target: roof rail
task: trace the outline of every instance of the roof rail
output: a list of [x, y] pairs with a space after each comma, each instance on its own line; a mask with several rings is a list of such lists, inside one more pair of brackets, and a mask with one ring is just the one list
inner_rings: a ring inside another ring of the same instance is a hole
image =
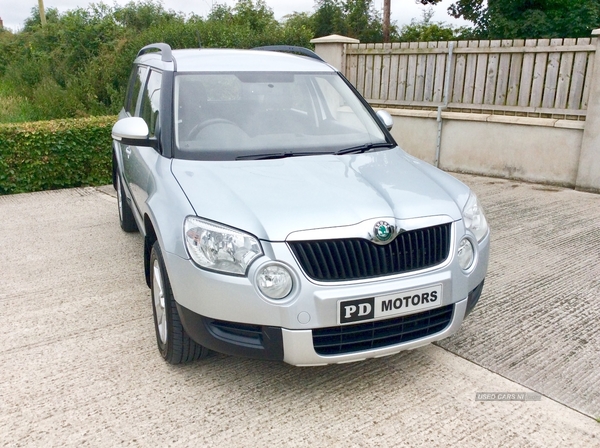
[[138, 57], [144, 54], [148, 53], [152, 50], [159, 50], [161, 53], [161, 60], [164, 62], [173, 62], [172, 50], [169, 44], [163, 43], [154, 43], [145, 46], [139, 51], [137, 55]]
[[256, 47], [252, 50], [272, 51], [292, 53], [303, 55], [320, 61], [325, 62], [323, 59], [314, 52], [309, 49], [302, 47], [298, 46], [278, 45], [273, 45], [269, 46]]

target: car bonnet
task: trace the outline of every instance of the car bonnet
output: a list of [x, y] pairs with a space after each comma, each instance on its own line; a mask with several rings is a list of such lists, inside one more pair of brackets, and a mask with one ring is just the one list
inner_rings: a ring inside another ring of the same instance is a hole
[[444, 215], [455, 221], [462, 217], [458, 204], [465, 204], [469, 188], [442, 172], [429, 167], [423, 169], [418, 165], [425, 164], [407, 155], [399, 149], [344, 156], [322, 155], [270, 160], [222, 161], [195, 161], [176, 159], [172, 160], [172, 171], [198, 216], [249, 232], [260, 239], [272, 241], [284, 241], [289, 234], [296, 231], [353, 225], [369, 219], [386, 218], [409, 219]]

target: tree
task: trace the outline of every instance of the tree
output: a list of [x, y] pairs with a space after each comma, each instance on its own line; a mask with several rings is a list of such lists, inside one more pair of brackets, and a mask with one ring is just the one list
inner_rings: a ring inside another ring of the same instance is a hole
[[296, 12], [283, 17], [283, 25], [286, 36], [290, 35], [306, 34], [308, 41], [315, 36], [315, 21], [313, 20], [313, 16], [306, 12]]
[[340, 0], [318, 0], [316, 3], [316, 10], [313, 16], [315, 37], [320, 37], [332, 34], [338, 34], [345, 35], [347, 32], [346, 28], [344, 7]]
[[[165, 23], [184, 20], [182, 15], [172, 11], [166, 11], [161, 3], [155, 2], [151, 0], [146, 0], [138, 3], [131, 2], [124, 6], [116, 8], [113, 13], [116, 21], [121, 25], [131, 30], [141, 31], [153, 27], [160, 26]], [[112, 14], [108, 10], [105, 15]]]
[[[448, 12], [451, 16], [468, 20], [474, 24], [476, 32], [482, 37], [498, 39], [503, 38], [541, 38], [564, 37], [588, 37], [593, 29], [600, 26], [600, 0], [488, 0], [486, 4], [483, 0], [458, 0], [448, 8]], [[418, 0], [423, 4], [437, 4], [440, 0]]]
[[372, 0], [347, 0], [344, 7], [346, 15], [347, 31], [349, 37], [354, 37], [366, 42], [382, 42], [383, 38], [383, 26], [381, 17], [375, 9]]
[[[359, 39], [364, 42], [383, 42], [383, 25], [381, 16], [373, 5], [373, 0], [316, 0], [316, 10], [313, 16], [315, 33], [315, 37], [319, 37], [331, 34], [340, 34]], [[390, 35], [397, 36], [397, 30], [395, 25], [390, 25]]]
[[264, 32], [270, 27], [277, 27], [279, 23], [275, 20], [273, 10], [267, 6], [264, 0], [257, 0], [255, 5], [252, 0], [238, 0], [233, 9], [235, 16], [235, 22], [249, 27], [256, 32]]
[[465, 28], [455, 28], [442, 22], [432, 22], [434, 11], [432, 7], [423, 11], [421, 20], [413, 19], [410, 24], [403, 26], [400, 30], [399, 40], [407, 42], [447, 41], [459, 38], [465, 32]]
[[497, 0], [491, 0], [488, 4], [486, 22], [488, 33], [491, 38], [499, 38], [507, 35], [520, 38], [532, 37], [541, 38], [564, 37], [589, 37], [592, 30], [600, 25], [600, 1], [596, 0], [515, 0], [508, 2], [504, 2]]
[[[25, 20], [24, 27], [23, 31], [31, 31], [42, 25], [41, 24], [41, 19], [40, 12], [38, 7], [31, 8], [31, 16]], [[58, 22], [59, 13], [56, 8], [50, 8], [45, 11], [46, 22]]]

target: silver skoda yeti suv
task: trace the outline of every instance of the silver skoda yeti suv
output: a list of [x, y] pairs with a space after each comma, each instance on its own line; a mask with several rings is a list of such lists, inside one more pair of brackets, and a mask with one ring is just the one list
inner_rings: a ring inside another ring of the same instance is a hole
[[128, 232], [139, 230], [144, 236], [145, 279], [151, 290], [157, 345], [165, 360], [174, 364], [202, 358], [211, 350], [227, 354], [282, 361], [300, 366], [342, 363], [389, 355], [454, 335], [480, 298], [489, 258], [489, 229], [479, 202], [469, 188], [451, 176], [403, 152], [391, 136], [392, 118], [385, 110], [375, 113], [342, 74], [309, 50], [296, 47], [267, 47], [251, 50], [198, 49], [172, 50], [167, 44], [153, 44], [141, 49], [135, 61], [124, 106], [113, 129], [114, 185], [117, 191], [121, 227]]

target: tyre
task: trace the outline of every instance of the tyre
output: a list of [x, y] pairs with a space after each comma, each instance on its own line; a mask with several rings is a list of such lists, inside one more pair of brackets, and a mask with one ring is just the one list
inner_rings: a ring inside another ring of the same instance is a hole
[[178, 364], [197, 360], [208, 355], [208, 349], [198, 344], [189, 337], [182, 326], [170, 285], [161, 251], [158, 242], [154, 242], [150, 259], [151, 293], [154, 320], [157, 343], [160, 354], [169, 364]]
[[116, 186], [118, 207], [120, 224], [121, 228], [126, 232], [134, 232], [138, 230], [136, 222], [133, 213], [124, 193], [124, 188], [122, 184], [120, 173], [116, 173]]

